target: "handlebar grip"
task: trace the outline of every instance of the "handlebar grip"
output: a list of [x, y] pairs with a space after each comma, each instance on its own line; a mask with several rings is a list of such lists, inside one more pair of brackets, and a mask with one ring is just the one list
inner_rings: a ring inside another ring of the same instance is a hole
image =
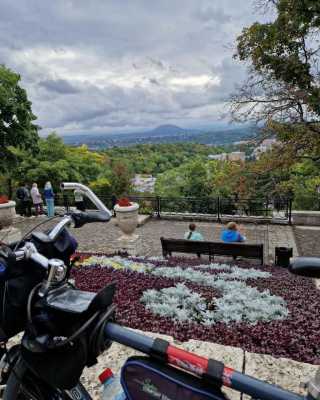
[[289, 268], [290, 272], [294, 274], [299, 275], [315, 278], [320, 278], [320, 258], [318, 257], [296, 257], [291, 260]]
[[106, 222], [110, 221], [111, 217], [108, 213], [99, 211], [94, 211], [90, 212], [85, 212], [73, 213], [72, 216], [73, 219], [75, 224], [75, 228], [78, 228], [82, 226], [87, 223], [102, 222]]

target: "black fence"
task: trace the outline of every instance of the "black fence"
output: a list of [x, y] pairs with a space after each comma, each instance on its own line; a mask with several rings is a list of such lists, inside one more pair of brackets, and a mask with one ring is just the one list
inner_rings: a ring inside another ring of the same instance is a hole
[[297, 193], [299, 194], [296, 194], [294, 199], [293, 202], [293, 209], [299, 211], [320, 211], [320, 195], [319, 193], [311, 194], [306, 194], [308, 195]]
[[[243, 198], [240, 199], [235, 196], [225, 197], [191, 198], [193, 197], [183, 198], [174, 198], [155, 196], [128, 196], [129, 200], [137, 202], [140, 207], [140, 213], [156, 216], [159, 218], [171, 215], [184, 215], [210, 217], [219, 221], [223, 219], [232, 217], [265, 219], [281, 221], [291, 224], [292, 202], [291, 198]], [[61, 206], [70, 207], [75, 205], [73, 193], [67, 191], [56, 196], [56, 203]], [[96, 193], [105, 205], [110, 209], [112, 208], [112, 198], [102, 193]], [[90, 200], [84, 197], [86, 209], [92, 207]]]

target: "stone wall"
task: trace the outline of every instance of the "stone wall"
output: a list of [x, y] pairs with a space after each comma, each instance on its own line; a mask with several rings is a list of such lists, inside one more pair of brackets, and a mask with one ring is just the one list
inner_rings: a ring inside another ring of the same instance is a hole
[[294, 225], [319, 226], [320, 226], [320, 211], [292, 211], [292, 221]]

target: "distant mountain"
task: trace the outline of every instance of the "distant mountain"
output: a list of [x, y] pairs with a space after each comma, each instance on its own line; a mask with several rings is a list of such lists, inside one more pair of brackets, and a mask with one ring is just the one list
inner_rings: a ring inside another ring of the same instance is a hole
[[138, 144], [172, 143], [181, 142], [191, 142], [211, 145], [228, 144], [254, 136], [257, 132], [254, 128], [246, 127], [215, 127], [209, 130], [203, 129], [184, 129], [175, 125], [161, 125], [152, 130], [132, 133], [103, 134], [87, 134], [63, 136], [63, 139], [66, 144], [73, 146], [78, 146], [85, 143], [90, 148], [95, 150], [117, 146], [122, 147], [130, 146]]
[[203, 133], [198, 134], [192, 141], [199, 143], [206, 144], [218, 144], [222, 145], [225, 144], [229, 144], [252, 137], [257, 135], [258, 131], [256, 128], [248, 127], [242, 128], [244, 127], [239, 127], [235, 128], [229, 128], [224, 130], [210, 131]]
[[158, 136], [171, 136], [169, 135], [175, 136], [181, 134], [192, 133], [196, 134], [201, 132], [200, 130], [190, 129], [184, 129], [178, 126], [174, 125], [161, 125], [153, 129], [153, 130], [141, 133], [141, 136], [147, 136], [151, 137]]

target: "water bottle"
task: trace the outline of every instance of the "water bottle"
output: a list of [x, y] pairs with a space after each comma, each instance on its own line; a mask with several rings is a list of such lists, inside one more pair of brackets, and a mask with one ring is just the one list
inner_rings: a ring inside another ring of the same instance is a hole
[[107, 368], [106, 370], [102, 372], [99, 376], [99, 379], [102, 385], [102, 400], [126, 400], [126, 397], [121, 385], [120, 380], [120, 379], [116, 374], [115, 376], [111, 370], [112, 369]]

